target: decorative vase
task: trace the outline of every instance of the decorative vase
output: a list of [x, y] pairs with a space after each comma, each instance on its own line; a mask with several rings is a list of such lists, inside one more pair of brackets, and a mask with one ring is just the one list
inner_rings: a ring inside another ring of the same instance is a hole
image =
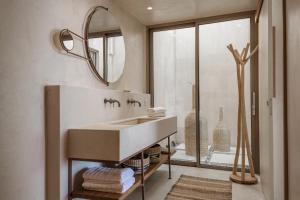
[[200, 112], [200, 156], [203, 157], [208, 155], [208, 123], [206, 118], [202, 115], [201, 110]]
[[[186, 154], [192, 156], [196, 156], [196, 148], [197, 150], [196, 141], [196, 117], [194, 97], [195, 97], [195, 86], [193, 85], [193, 105], [192, 109], [193, 109], [187, 116], [185, 120], [185, 142]], [[200, 143], [200, 156], [203, 157], [208, 155], [208, 135], [207, 122], [206, 118], [203, 117], [201, 111], [200, 113]]]
[[222, 106], [219, 109], [219, 120], [216, 127], [213, 132], [213, 143], [214, 151], [228, 152], [230, 151], [231, 135], [229, 130], [226, 126], [223, 120], [223, 112], [224, 110]]

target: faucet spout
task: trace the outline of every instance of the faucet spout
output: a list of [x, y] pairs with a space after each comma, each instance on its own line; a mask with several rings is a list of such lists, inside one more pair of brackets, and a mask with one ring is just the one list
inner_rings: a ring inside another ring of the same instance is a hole
[[116, 103], [118, 104], [118, 107], [121, 107], [121, 104], [118, 100], [114, 99], [113, 100], [113, 104]]
[[133, 99], [128, 99], [127, 102], [127, 104], [134, 104], [135, 107], [136, 102], [139, 106], [140, 108], [142, 104], [140, 104], [142, 103], [138, 101]]
[[110, 98], [110, 99], [105, 98], [104, 100], [104, 104], [109, 103], [114, 105], [114, 103], [117, 103], [119, 108], [120, 106], [121, 108], [121, 104], [118, 100]]

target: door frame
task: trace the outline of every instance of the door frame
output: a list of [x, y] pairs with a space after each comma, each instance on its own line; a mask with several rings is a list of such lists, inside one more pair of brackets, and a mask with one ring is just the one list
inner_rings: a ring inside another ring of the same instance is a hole
[[[250, 20], [250, 36], [251, 50], [253, 50], [258, 43], [258, 26], [255, 22], [255, 15], [256, 11], [249, 11], [236, 13], [202, 18], [169, 23], [153, 25], [147, 26], [146, 39], [146, 49], [147, 85], [147, 91], [151, 96], [151, 106], [154, 106], [154, 90], [153, 77], [154, 79], [153, 70], [153, 33], [155, 32], [171, 30], [183, 28], [195, 27], [195, 83], [196, 109], [196, 142], [197, 142], [196, 146], [200, 146], [199, 142], [200, 132], [199, 120], [200, 118], [199, 107], [200, 109], [199, 86], [199, 25], [209, 24], [234, 20], [249, 18]], [[257, 174], [260, 170], [259, 149], [259, 108], [258, 104], [259, 100], [258, 81], [258, 54], [256, 54], [250, 59], [251, 71], [251, 80], [256, 80], [251, 82], [251, 93], [255, 92], [255, 99], [251, 98], [251, 105], [256, 104], [255, 109], [255, 115], [250, 115], [252, 116], [251, 125], [252, 130], [251, 137], [251, 143], [252, 151], [254, 162], [254, 167]], [[220, 169], [225, 170], [232, 170], [232, 167], [215, 166], [200, 164], [200, 148], [197, 148], [196, 153], [197, 151], [196, 158], [197, 162], [192, 162], [188, 163], [185, 161], [172, 161], [173, 164], [195, 166], [206, 168]]]

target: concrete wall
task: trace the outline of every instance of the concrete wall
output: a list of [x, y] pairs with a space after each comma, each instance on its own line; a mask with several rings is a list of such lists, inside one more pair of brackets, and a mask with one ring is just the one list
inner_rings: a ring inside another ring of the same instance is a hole
[[300, 161], [299, 157], [300, 151], [300, 133], [299, 135], [300, 125], [299, 123], [300, 119], [300, 92], [299, 88], [300, 82], [299, 75], [300, 77], [300, 70], [299, 66], [300, 60], [299, 51], [300, 53], [300, 31], [299, 27], [300, 21], [300, 0], [286, 0], [287, 6], [287, 71], [287, 75], [288, 83], [287, 81], [288, 95], [287, 94], [288, 101], [287, 103], [288, 107], [288, 135], [289, 167], [289, 190], [290, 200], [298, 200], [300, 195], [299, 185], [300, 175]]
[[145, 27], [135, 19], [117, 7], [113, 1], [97, 0], [53, 0], [49, 1], [43, 0], [36, 1], [32, 0], [21, 1], [11, 0], [2, 0], [0, 4], [0, 22], [1, 26], [0, 37], [0, 143], [0, 172], [1, 184], [0, 191], [2, 199], [16, 200], [20, 199], [29, 200], [41, 200], [45, 199], [45, 124], [44, 86], [51, 84], [63, 84], [94, 88], [105, 88], [106, 86], [97, 80], [87, 65], [86, 61], [61, 54], [57, 50], [53, 43], [53, 35], [59, 30], [66, 27], [79, 34], [83, 34], [83, 24], [87, 13], [93, 6], [102, 5], [110, 7], [120, 21], [125, 39], [127, 53], [126, 57], [125, 72], [120, 81], [110, 87], [114, 89], [128, 89], [139, 92], [145, 92], [146, 85], [145, 80]]

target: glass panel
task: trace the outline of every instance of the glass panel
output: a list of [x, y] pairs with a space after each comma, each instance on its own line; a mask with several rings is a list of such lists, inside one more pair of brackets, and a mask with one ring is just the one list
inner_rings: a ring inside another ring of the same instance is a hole
[[103, 45], [103, 38], [101, 37], [97, 38], [92, 38], [88, 39], [88, 46], [90, 47], [91, 53], [92, 58], [97, 70], [102, 78], [103, 76], [104, 71], [103, 64], [103, 52], [104, 54]]
[[195, 77], [195, 28], [193, 27], [189, 28], [156, 32], [153, 33], [153, 49], [154, 97], [154, 102], [155, 106], [164, 106], [167, 110], [167, 114], [177, 115], [178, 132], [175, 136], [171, 138], [172, 147], [176, 149], [176, 152], [172, 158], [172, 159], [196, 162], [196, 136], [195, 113], [194, 99], [195, 99], [194, 91]]
[[107, 68], [108, 66], [107, 74], [107, 78], [108, 82], [113, 82], [119, 79], [122, 74], [124, 68], [125, 58], [125, 48], [124, 43], [123, 36], [118, 36], [114, 37], [109, 37], [107, 41], [108, 43], [108, 49]]
[[70, 50], [73, 49], [74, 45], [74, 41], [72, 40], [64, 40], [63, 43], [66, 48]]
[[[240, 51], [250, 42], [250, 19], [237, 20], [203, 25], [199, 25], [199, 55], [200, 67], [199, 71], [200, 81], [200, 114], [203, 125], [200, 132], [202, 138], [207, 138], [206, 141], [201, 141], [202, 149], [207, 149], [209, 153], [201, 155], [201, 164], [225, 166], [232, 166], [234, 159], [236, 146], [237, 124], [238, 96], [237, 82], [236, 65], [233, 57], [227, 48], [227, 45], [231, 44]], [[250, 66], [248, 62], [246, 66], [245, 77], [245, 90], [246, 110], [248, 130], [250, 139], [251, 139], [251, 131], [250, 86]]]

